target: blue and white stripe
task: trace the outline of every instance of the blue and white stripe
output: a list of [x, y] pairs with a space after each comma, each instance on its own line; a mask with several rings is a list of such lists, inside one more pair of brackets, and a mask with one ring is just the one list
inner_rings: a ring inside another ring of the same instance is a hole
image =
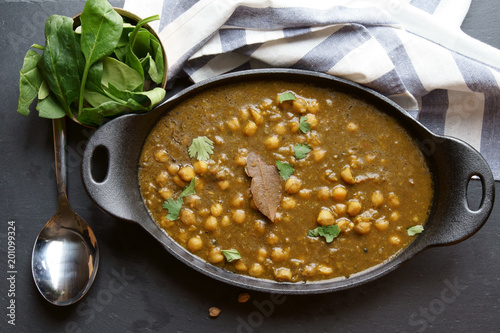
[[389, 97], [408, 111], [434, 132], [460, 138], [482, 152], [493, 170], [496, 180], [500, 180], [500, 113], [496, 110], [500, 104], [500, 51], [466, 35], [459, 29], [472, 0], [213, 0], [125, 0], [124, 8], [142, 17], [161, 13], [161, 21], [153, 24], [166, 48], [169, 65], [169, 80], [173, 83], [176, 77], [188, 76], [195, 82], [230, 71], [258, 67], [293, 67], [328, 73], [351, 80], [370, 87]]

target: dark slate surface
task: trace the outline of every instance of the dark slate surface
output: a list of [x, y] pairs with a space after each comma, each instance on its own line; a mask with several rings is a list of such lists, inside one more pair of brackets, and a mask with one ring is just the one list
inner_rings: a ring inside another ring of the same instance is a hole
[[[33, 282], [30, 269], [31, 250], [39, 230], [56, 209], [56, 199], [51, 122], [37, 117], [35, 112], [26, 119], [16, 113], [18, 73], [25, 53], [33, 42], [43, 43], [43, 28], [46, 18], [54, 13], [72, 16], [83, 8], [83, 1], [0, 2], [0, 166], [0, 332], [281, 332], [498, 332], [500, 325], [500, 224], [500, 206], [498, 202], [486, 225], [470, 239], [452, 246], [427, 250], [393, 272], [367, 285], [335, 293], [307, 296], [281, 296], [252, 292], [250, 301], [243, 304], [237, 302], [238, 295], [242, 290], [208, 278], [183, 265], [169, 254], [139, 227], [109, 217], [94, 206], [85, 193], [80, 178], [80, 157], [91, 132], [69, 123], [68, 158], [69, 197], [73, 208], [91, 224], [98, 238], [101, 251], [101, 263], [95, 284], [85, 298], [74, 306], [61, 308], [50, 305], [38, 294]], [[500, 14], [500, 3], [496, 0], [474, 0], [463, 27], [467, 34], [500, 48], [500, 31], [497, 21]], [[9, 220], [15, 223], [15, 285], [9, 282], [7, 231]], [[218, 318], [210, 319], [207, 312], [212, 305], [223, 310]], [[477, 201], [481, 194], [480, 185], [474, 181], [470, 196]], [[15, 326], [8, 323], [11, 310], [6, 307], [15, 299]], [[15, 289], [15, 295], [10, 294], [9, 289]], [[121, 6], [117, 0], [113, 5]]]

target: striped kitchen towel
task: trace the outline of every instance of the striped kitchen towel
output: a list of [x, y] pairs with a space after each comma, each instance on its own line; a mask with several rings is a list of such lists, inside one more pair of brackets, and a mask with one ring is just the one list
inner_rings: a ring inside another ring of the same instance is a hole
[[459, 29], [472, 0], [190, 0], [125, 0], [124, 8], [142, 17], [160, 13], [161, 21], [152, 23], [166, 47], [170, 84], [175, 78], [187, 75], [195, 82], [234, 70], [264, 67], [290, 67], [323, 72], [351, 80], [374, 89], [395, 101], [435, 133], [457, 137], [467, 142], [480, 151], [490, 164], [496, 180], [500, 180], [500, 113], [496, 111], [500, 103], [500, 51], [468, 36]]

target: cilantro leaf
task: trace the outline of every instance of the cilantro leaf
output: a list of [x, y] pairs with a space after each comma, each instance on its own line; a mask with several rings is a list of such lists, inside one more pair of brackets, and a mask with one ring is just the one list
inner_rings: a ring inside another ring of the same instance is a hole
[[201, 136], [194, 139], [193, 140], [188, 150], [189, 156], [193, 159], [196, 155], [198, 160], [202, 160], [205, 161], [209, 159], [211, 154], [213, 154], [213, 141], [212, 141], [205, 136]]
[[196, 183], [194, 177], [188, 186], [187, 185], [176, 200], [171, 198], [166, 201], [165, 200], [161, 207], [168, 210], [167, 218], [172, 221], [176, 220], [178, 217], [183, 204], [183, 198], [192, 195], [196, 193], [195, 190]]
[[221, 251], [224, 256], [225, 256], [228, 262], [231, 262], [235, 260], [241, 259], [241, 257], [240, 253], [236, 250], [232, 249], [233, 250], [223, 250]]
[[276, 165], [278, 169], [279, 173], [283, 180], [287, 180], [294, 172], [295, 171], [293, 165], [279, 161], [276, 161]]
[[295, 95], [291, 92], [286, 92], [282, 94], [281, 94], [279, 98], [279, 102], [281, 103], [285, 101], [292, 100], [296, 100], [296, 99]]
[[190, 182], [190, 184], [186, 187], [184, 189], [180, 194], [180, 198], [186, 197], [192, 195], [196, 193], [195, 190], [196, 183], [194, 177]]
[[307, 122], [307, 117], [305, 116], [301, 116], [299, 122], [299, 133], [301, 132], [305, 134], [306, 133], [310, 131], [310, 128], [311, 124]]
[[331, 243], [335, 237], [336, 239], [340, 233], [340, 229], [338, 225], [331, 225], [327, 226], [321, 226], [314, 229], [309, 230], [308, 235], [310, 237], [324, 237], [327, 243]]
[[180, 210], [183, 204], [183, 200], [180, 196], [177, 200], [171, 199], [171, 198], [164, 202], [162, 206], [163, 208], [168, 210], [167, 218], [172, 221], [176, 220], [179, 216]]
[[408, 236], [414, 236], [423, 232], [424, 231], [424, 227], [421, 225], [417, 225], [407, 228], [407, 232]]
[[310, 146], [306, 144], [300, 143], [295, 145], [294, 144], [293, 148], [296, 160], [297, 159], [303, 159], [311, 150]]

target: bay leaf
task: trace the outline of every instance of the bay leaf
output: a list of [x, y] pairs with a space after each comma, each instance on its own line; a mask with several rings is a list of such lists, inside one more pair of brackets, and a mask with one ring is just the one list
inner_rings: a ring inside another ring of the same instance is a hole
[[281, 177], [275, 165], [269, 165], [264, 163], [259, 155], [253, 152], [250, 152], [247, 157], [246, 173], [252, 178], [251, 185], [251, 191], [254, 202], [259, 211], [273, 222], [275, 220], [277, 209], [281, 201], [282, 189]]

